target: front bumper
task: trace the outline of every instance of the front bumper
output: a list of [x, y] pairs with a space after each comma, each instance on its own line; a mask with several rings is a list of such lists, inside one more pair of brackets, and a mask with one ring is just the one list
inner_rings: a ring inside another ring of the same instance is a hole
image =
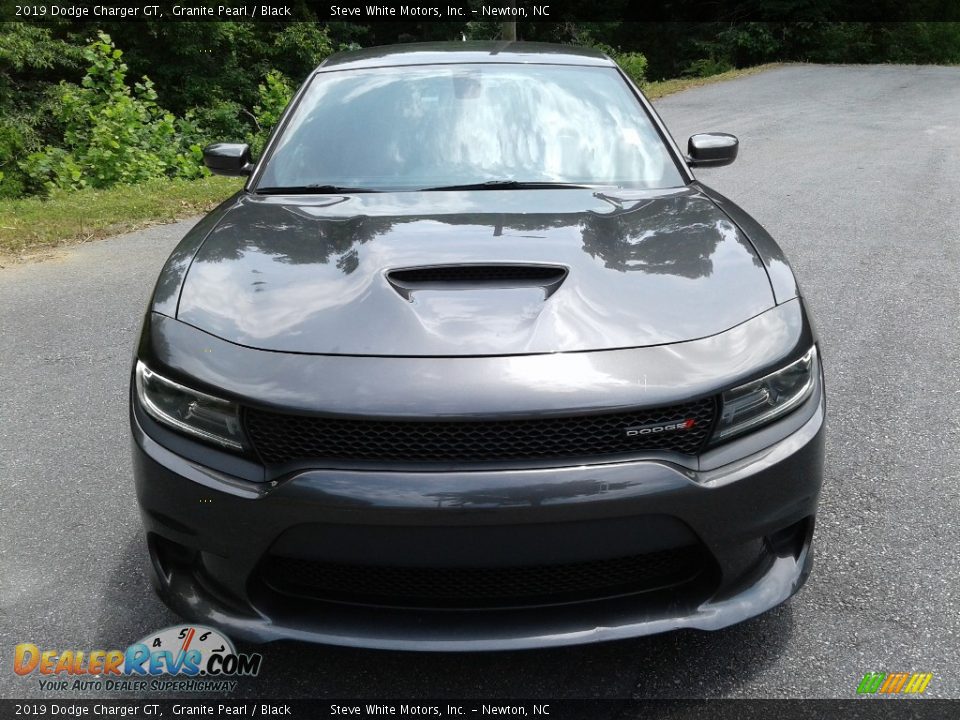
[[[758, 450], [756, 433], [701, 457], [700, 471], [659, 459], [568, 467], [505, 471], [444, 472], [304, 471], [274, 482], [256, 483], [216, 471], [169, 451], [143, 429], [151, 423], [135, 407], [132, 413], [135, 476], [157, 590], [167, 604], [185, 618], [219, 627], [233, 637], [258, 642], [291, 639], [360, 647], [431, 651], [520, 649], [612, 640], [685, 628], [716, 630], [759, 614], [787, 600], [804, 583], [812, 563], [811, 541], [823, 466], [824, 414], [822, 383], [804, 407], [761, 432], [779, 439]], [[266, 556], [279, 546], [303, 557], [339, 563], [406, 562], [442, 567], [455, 559], [478, 566], [581, 562], [661, 549], [693, 538], [709, 557], [709, 568], [694, 583], [671, 590], [544, 606], [461, 610], [382, 607], [298, 598], [277, 593], [259, 581], [258, 569]]]

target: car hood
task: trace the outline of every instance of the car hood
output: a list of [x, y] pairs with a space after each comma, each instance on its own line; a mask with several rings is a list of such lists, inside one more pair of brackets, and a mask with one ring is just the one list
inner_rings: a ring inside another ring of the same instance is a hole
[[[506, 190], [306, 196], [240, 196], [202, 243], [183, 282], [176, 318], [230, 342], [265, 350], [317, 354], [416, 356], [470, 356], [567, 352], [649, 346], [692, 340], [720, 333], [775, 306], [768, 275], [750, 242], [733, 222], [695, 187], [662, 191]], [[399, 282], [394, 270], [442, 266], [439, 275], [398, 275], [414, 282]], [[507, 268], [503, 273], [456, 271], [463, 264]]]

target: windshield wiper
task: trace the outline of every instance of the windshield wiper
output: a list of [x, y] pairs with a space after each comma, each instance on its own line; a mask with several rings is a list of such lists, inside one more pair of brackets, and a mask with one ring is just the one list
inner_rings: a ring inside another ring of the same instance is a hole
[[[408, 191], [481, 190], [522, 189], [549, 189], [554, 188], [577, 189], [595, 189], [595, 186], [560, 182], [540, 181], [492, 180], [484, 182], [404, 189]], [[264, 187], [255, 189], [256, 194], [327, 194], [378, 193], [386, 191], [371, 188], [316, 184], [314, 185]]]
[[255, 192], [259, 194], [318, 194], [341, 193], [376, 193], [381, 191], [370, 188], [315, 184], [316, 185], [288, 186], [283, 186], [256, 188]]
[[465, 190], [491, 190], [514, 189], [549, 189], [554, 188], [577, 189], [591, 189], [593, 186], [561, 182], [539, 181], [495, 180], [490, 180], [483, 182], [429, 187], [421, 188], [420, 191]]

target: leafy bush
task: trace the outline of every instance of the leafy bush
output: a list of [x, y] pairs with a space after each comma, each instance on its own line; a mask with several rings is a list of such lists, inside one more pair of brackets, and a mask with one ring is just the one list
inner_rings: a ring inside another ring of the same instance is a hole
[[684, 76], [699, 77], [708, 77], [726, 72], [733, 69], [733, 65], [724, 59], [708, 58], [704, 58], [692, 62], [684, 71]]
[[46, 139], [62, 137], [62, 129], [53, 116], [59, 101], [51, 90], [56, 88], [45, 79], [54, 73], [61, 76], [75, 74], [79, 79], [82, 48], [54, 38], [48, 28], [34, 26], [24, 23], [0, 23], [0, 198], [13, 198], [24, 194], [30, 182], [19, 166], [19, 160], [43, 147]]
[[613, 57], [616, 62], [633, 81], [638, 85], [642, 85], [646, 79], [647, 59], [643, 54], [635, 52], [628, 52], [626, 53], [615, 53]]
[[130, 184], [161, 176], [199, 177], [206, 172], [199, 163], [200, 147], [196, 144], [184, 146], [174, 116], [159, 106], [152, 82], [146, 76], [131, 89], [126, 83], [127, 65], [121, 60], [122, 51], [116, 48], [109, 36], [101, 32], [96, 40], [85, 49], [84, 56], [89, 66], [80, 86], [61, 81], [59, 88], [58, 119], [64, 126], [62, 147], [46, 146], [42, 151], [31, 153], [21, 165], [34, 191], [56, 188], [108, 187], [117, 184]]
[[216, 101], [211, 105], [192, 108], [177, 123], [184, 140], [201, 144], [218, 141], [233, 142], [246, 137], [250, 133], [253, 122], [252, 116], [237, 102], [227, 100], [225, 101]]
[[952, 22], [915, 22], [911, 23], [897, 23], [891, 28], [888, 52], [888, 57], [891, 62], [914, 63], [960, 63], [960, 23]]
[[24, 192], [24, 179], [19, 167], [11, 160], [25, 154], [28, 141], [27, 137], [28, 129], [8, 119], [1, 119], [0, 124], [0, 198], [13, 198], [18, 197]]
[[329, 35], [328, 28], [318, 23], [288, 23], [274, 36], [270, 53], [274, 66], [289, 70], [298, 76], [302, 76], [309, 72], [335, 51], [335, 46]]
[[[717, 34], [715, 42], [701, 45], [713, 46], [713, 50], [707, 53], [713, 64], [703, 65], [710, 75], [729, 70], [735, 66], [740, 67], [768, 62], [777, 59], [782, 50], [782, 43], [775, 33], [776, 29], [770, 23], [758, 22], [746, 22], [732, 24]], [[724, 67], [723, 71], [718, 69]]]
[[570, 40], [575, 44], [592, 48], [604, 53], [614, 60], [637, 85], [641, 85], [645, 82], [648, 63], [645, 55], [638, 52], [624, 52], [594, 38], [593, 33], [588, 27], [575, 34]]
[[[251, 147], [252, 155], [257, 156], [262, 152], [269, 136], [292, 97], [294, 89], [290, 81], [279, 71], [271, 70], [265, 76], [263, 82], [258, 85], [258, 100], [251, 111], [232, 101], [222, 101], [210, 106], [193, 108], [177, 121], [177, 128], [183, 144], [200, 147], [212, 142], [247, 142]], [[202, 152], [198, 152], [197, 157], [202, 159]]]
[[252, 134], [248, 139], [251, 146], [252, 153], [256, 156], [262, 152], [270, 133], [277, 123], [283, 111], [289, 103], [292, 97], [294, 89], [290, 81], [277, 71], [269, 71], [265, 77], [264, 82], [258, 85], [259, 97], [259, 102], [254, 108], [253, 113], [257, 126], [257, 132]]
[[[257, 89], [257, 102], [250, 111], [232, 100], [190, 109], [179, 119], [159, 105], [153, 83], [146, 77], [131, 86], [127, 83], [128, 68], [110, 37], [102, 32], [82, 53], [88, 67], [80, 85], [61, 81], [47, 106], [60, 130], [61, 141], [37, 147], [24, 128], [7, 120], [0, 122], [0, 197], [15, 197], [27, 192], [44, 194], [54, 189], [104, 188], [119, 184], [132, 184], [159, 177], [195, 178], [209, 174], [202, 165], [202, 146], [216, 140], [249, 141], [254, 153], [261, 153], [269, 135], [293, 95], [293, 85], [279, 70], [268, 71]], [[312, 47], [319, 55], [330, 50], [324, 43], [325, 34], [307, 33], [301, 47]], [[25, 157], [25, 161], [5, 167], [1, 158]]]

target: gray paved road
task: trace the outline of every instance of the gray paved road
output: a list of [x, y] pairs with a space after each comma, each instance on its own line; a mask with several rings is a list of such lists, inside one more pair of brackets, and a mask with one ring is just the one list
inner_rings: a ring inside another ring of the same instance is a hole
[[[241, 686], [241, 694], [276, 696], [663, 697], [850, 696], [864, 671], [923, 670], [935, 673], [928, 695], [960, 697], [960, 290], [960, 217], [959, 68], [794, 66], [669, 97], [657, 105], [678, 139], [698, 130], [726, 130], [742, 138], [741, 157], [733, 167], [701, 173], [701, 178], [736, 199], [778, 238], [792, 259], [821, 331], [830, 395], [827, 479], [817, 533], [818, 560], [811, 582], [792, 602], [751, 622], [714, 634], [688, 632], [591, 647], [488, 655], [408, 655], [282, 644], [266, 647], [262, 676]], [[16, 678], [11, 671], [13, 645], [25, 641], [56, 648], [118, 648], [175, 620], [148, 591], [140, 566], [140, 540], [127, 448], [125, 380], [137, 326], [157, 269], [190, 223], [179, 223], [76, 248], [60, 259], [0, 271], [0, 697], [38, 696], [36, 681]]]

